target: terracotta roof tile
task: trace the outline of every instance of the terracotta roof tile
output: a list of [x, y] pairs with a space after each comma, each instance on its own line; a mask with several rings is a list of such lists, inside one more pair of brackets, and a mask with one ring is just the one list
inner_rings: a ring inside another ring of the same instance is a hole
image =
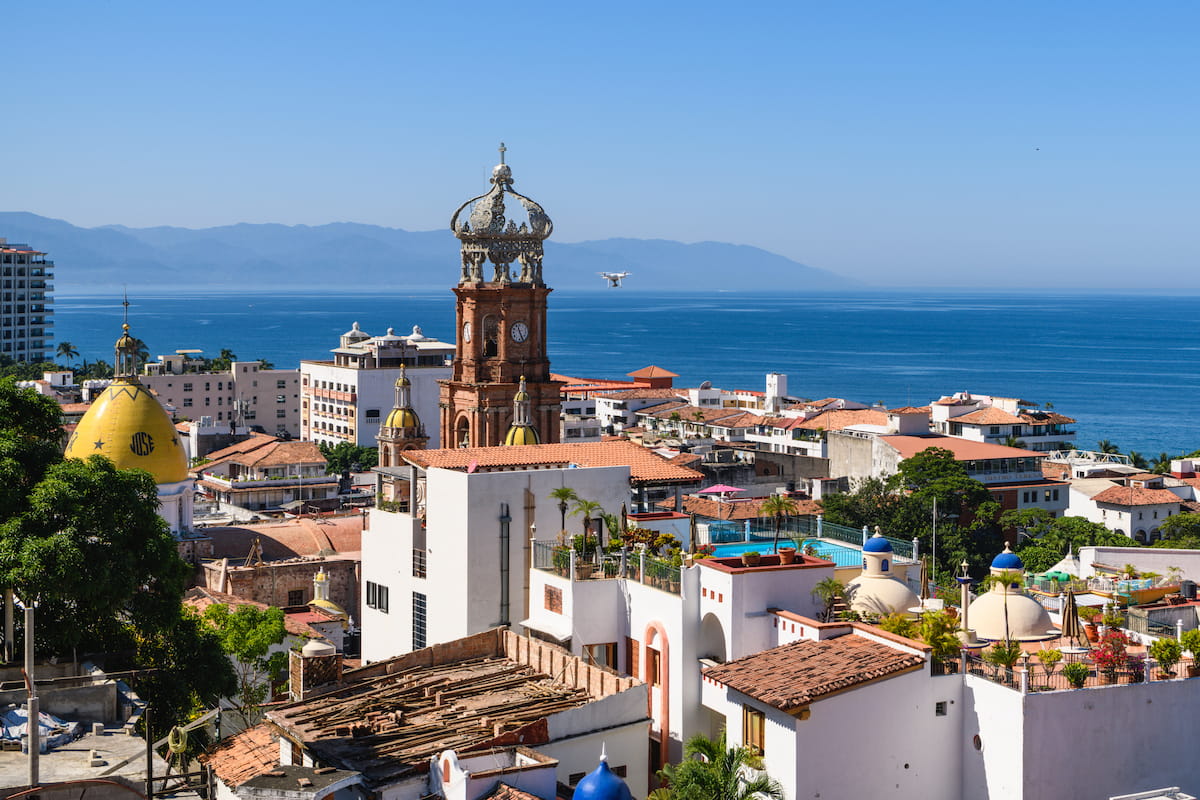
[[576, 443], [566, 443], [497, 447], [455, 448], [406, 452], [401, 455], [416, 466], [463, 470], [473, 463], [477, 469], [502, 468], [514, 468], [573, 464], [584, 467], [629, 466], [632, 484], [687, 484], [703, 480], [701, 473], [679, 465], [629, 440], [621, 439], [611, 441]]
[[[636, 412], [637, 416], [650, 416], [661, 419], [670, 419], [673, 413], [678, 413], [681, 421], [686, 422], [700, 422], [706, 424], [713, 424], [720, 420], [724, 420], [745, 414], [745, 410], [733, 408], [701, 408], [684, 403], [676, 404], [664, 403]], [[697, 413], [701, 418], [697, 419]]]
[[269, 771], [278, 764], [279, 749], [277, 740], [267, 724], [259, 724], [226, 738], [207, 754], [200, 756], [200, 760], [210, 766], [218, 778], [228, 787], [235, 788], [248, 780]]
[[930, 406], [912, 407], [914, 406], [903, 406], [887, 410], [889, 411], [887, 413], [900, 415], [909, 414], [915, 414], [920, 413], [929, 414], [931, 410]]
[[957, 460], [982, 460], [1037, 457], [1040, 461], [1046, 454], [1023, 449], [1008, 447], [1003, 445], [972, 441], [957, 437], [932, 435], [889, 435], [881, 437], [883, 441], [895, 448], [903, 459], [909, 458], [928, 448], [938, 448], [951, 451]]
[[1033, 425], [1052, 424], [1074, 424], [1077, 420], [1055, 412], [1039, 411], [1023, 411], [1018, 415], [1025, 423]]
[[711, 668], [705, 672], [705, 676], [764, 703], [789, 712], [846, 689], [915, 670], [923, 666], [924, 658], [860, 636], [849, 634], [821, 641], [802, 640]]
[[672, 378], [679, 377], [679, 375], [663, 368], [652, 365], [627, 374], [627, 377], [648, 379], [657, 378]]
[[849, 410], [840, 409], [825, 411], [802, 421], [791, 427], [809, 430], [823, 429], [827, 431], [832, 430], [841, 430], [849, 426], [866, 424], [883, 426], [887, 424], [887, 414], [881, 411], [870, 409], [855, 409]]
[[683, 396], [681, 390], [672, 388], [657, 388], [640, 387], [609, 390], [602, 391], [603, 396], [615, 399], [677, 399]]
[[951, 422], [982, 425], [1021, 424], [1023, 419], [997, 408], [992, 407], [985, 407], [969, 413], [951, 418]]
[[1149, 489], [1138, 487], [1114, 486], [1091, 497], [1094, 502], [1122, 506], [1134, 506], [1168, 504], [1176, 504], [1180, 502], [1179, 496], [1165, 489]]
[[521, 790], [504, 783], [500, 782], [489, 794], [484, 796], [489, 800], [539, 800], [538, 796]]

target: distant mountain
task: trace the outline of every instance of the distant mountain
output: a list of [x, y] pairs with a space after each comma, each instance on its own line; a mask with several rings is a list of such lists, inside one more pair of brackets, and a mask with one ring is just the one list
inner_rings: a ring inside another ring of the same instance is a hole
[[[65, 295], [118, 291], [121, 286], [149, 290], [231, 291], [238, 289], [328, 289], [378, 291], [443, 289], [458, 278], [457, 242], [449, 231], [413, 231], [352, 223], [318, 225], [242, 224], [196, 230], [176, 227], [132, 228], [117, 226], [86, 228], [25, 212], [0, 212], [0, 236], [46, 251], [56, 263], [55, 292]], [[857, 281], [796, 262], [759, 248], [715, 242], [688, 244], [673, 241], [618, 238], [569, 244], [547, 241], [546, 276], [551, 287], [575, 289], [603, 289], [599, 271], [632, 271], [628, 289], [754, 289], [837, 290], [857, 287]]]

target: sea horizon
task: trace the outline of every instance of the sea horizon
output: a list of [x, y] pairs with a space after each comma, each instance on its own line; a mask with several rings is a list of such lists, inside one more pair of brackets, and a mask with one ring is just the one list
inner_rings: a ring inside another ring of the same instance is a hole
[[[831, 396], [887, 405], [923, 405], [943, 395], [964, 391], [1053, 403], [1055, 410], [1078, 420], [1075, 445], [1092, 450], [1102, 438], [1151, 458], [1163, 452], [1175, 455], [1200, 448], [1200, 339], [1195, 330], [1200, 313], [1200, 294], [1041, 290], [862, 289], [818, 292], [708, 291], [643, 291], [623, 289], [555, 290], [549, 302], [549, 356], [555, 373], [613, 379], [652, 363], [680, 374], [677, 386], [694, 386], [707, 379], [721, 388], [763, 390], [767, 371], [787, 373], [789, 394], [812, 399]], [[454, 341], [454, 297], [449, 288], [401, 292], [367, 291], [150, 291], [140, 288], [130, 299], [129, 316], [133, 334], [144, 340], [154, 356], [197, 347], [210, 357], [227, 347], [243, 359], [265, 359], [282, 368], [325, 358], [355, 321], [372, 336], [391, 328], [404, 335], [420, 324], [425, 335]], [[68, 340], [87, 360], [110, 360], [123, 315], [121, 298], [106, 293], [55, 295], [55, 344]]]

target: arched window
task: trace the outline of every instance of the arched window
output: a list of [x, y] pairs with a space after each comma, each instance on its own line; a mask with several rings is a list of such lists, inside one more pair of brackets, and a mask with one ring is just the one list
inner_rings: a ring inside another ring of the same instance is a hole
[[490, 315], [484, 318], [483, 325], [483, 358], [491, 358], [496, 356], [498, 352], [498, 323], [496, 317]]
[[465, 416], [460, 418], [456, 426], [455, 442], [458, 447], [468, 447], [470, 444], [470, 422]]
[[881, 560], [881, 569], [883, 572], [887, 572], [889, 568], [889, 560], [885, 558]]

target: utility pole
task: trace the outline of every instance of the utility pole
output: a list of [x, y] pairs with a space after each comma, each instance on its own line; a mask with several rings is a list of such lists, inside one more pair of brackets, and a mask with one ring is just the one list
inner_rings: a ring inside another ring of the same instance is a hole
[[34, 603], [26, 603], [25, 608], [25, 659], [24, 670], [28, 693], [27, 714], [27, 730], [29, 786], [35, 788], [40, 785], [39, 772], [40, 738], [40, 717], [39, 700], [36, 693], [34, 658]]

